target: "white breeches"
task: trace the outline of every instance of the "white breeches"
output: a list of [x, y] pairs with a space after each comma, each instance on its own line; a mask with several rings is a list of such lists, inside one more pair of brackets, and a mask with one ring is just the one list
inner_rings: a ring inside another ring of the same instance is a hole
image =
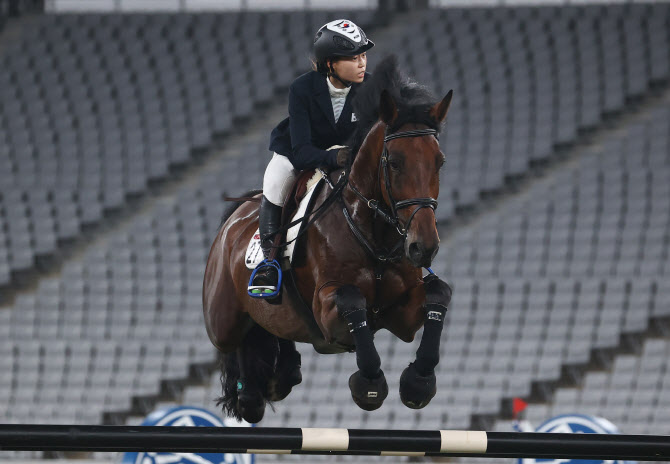
[[272, 203], [278, 206], [282, 206], [293, 184], [298, 173], [288, 158], [275, 152], [265, 171], [263, 182], [263, 195]]

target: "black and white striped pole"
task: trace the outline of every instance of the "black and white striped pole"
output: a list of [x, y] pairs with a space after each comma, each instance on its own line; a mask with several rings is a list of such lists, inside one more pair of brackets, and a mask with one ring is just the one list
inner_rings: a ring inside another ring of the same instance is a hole
[[437, 430], [428, 431], [406, 430], [376, 430], [309, 428], [189, 427], [63, 425], [31, 425], [1, 424], [0, 429], [0, 450], [63, 451], [151, 452], [200, 453], [221, 452], [225, 453], [354, 455], [494, 457], [565, 459], [632, 460], [649, 461], [670, 460], [670, 436], [642, 435], [529, 433]]

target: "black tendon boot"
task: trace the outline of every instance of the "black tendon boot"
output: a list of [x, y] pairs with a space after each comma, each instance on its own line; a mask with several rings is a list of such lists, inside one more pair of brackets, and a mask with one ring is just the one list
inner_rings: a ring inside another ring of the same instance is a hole
[[282, 207], [271, 203], [264, 195], [261, 201], [259, 215], [259, 232], [261, 240], [261, 246], [265, 259], [256, 267], [255, 274], [249, 286], [248, 290], [250, 295], [259, 298], [269, 298], [268, 301], [272, 302], [270, 299], [278, 301], [279, 283], [279, 277], [278, 264], [276, 260], [269, 260], [275, 234], [280, 226]]

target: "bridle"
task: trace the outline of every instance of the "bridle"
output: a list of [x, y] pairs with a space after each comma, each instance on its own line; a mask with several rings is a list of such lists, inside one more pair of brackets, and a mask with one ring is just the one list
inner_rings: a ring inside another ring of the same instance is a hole
[[[387, 142], [395, 139], [431, 135], [438, 138], [438, 132], [433, 129], [427, 129], [413, 130], [390, 134], [387, 126], [384, 141], [384, 146], [379, 165], [377, 179], [379, 179], [379, 169], [383, 172], [384, 183], [389, 201], [390, 212], [386, 212], [376, 199], [367, 199], [349, 179], [347, 184], [354, 193], [371, 209], [386, 222], [394, 227], [401, 237], [394, 247], [386, 253], [379, 253], [371, 243], [367, 240], [353, 220], [346, 206], [343, 204], [343, 213], [352, 232], [363, 246], [377, 262], [383, 263], [399, 261], [402, 257], [403, 247], [407, 237], [407, 233], [417, 212], [424, 208], [436, 209], [438, 203], [436, 199], [430, 197], [426, 198], [415, 198], [396, 201], [392, 194], [390, 178], [388, 170], [388, 153]], [[418, 206], [412, 213], [408, 221], [404, 225], [398, 215], [398, 210], [414, 206]]]

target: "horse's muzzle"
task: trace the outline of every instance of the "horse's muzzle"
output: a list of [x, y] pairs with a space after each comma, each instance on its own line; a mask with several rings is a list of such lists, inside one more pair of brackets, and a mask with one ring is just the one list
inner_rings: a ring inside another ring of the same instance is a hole
[[411, 263], [416, 267], [430, 267], [431, 264], [439, 249], [438, 245], [428, 248], [424, 246], [421, 242], [413, 242], [409, 244], [407, 251], [407, 256]]

